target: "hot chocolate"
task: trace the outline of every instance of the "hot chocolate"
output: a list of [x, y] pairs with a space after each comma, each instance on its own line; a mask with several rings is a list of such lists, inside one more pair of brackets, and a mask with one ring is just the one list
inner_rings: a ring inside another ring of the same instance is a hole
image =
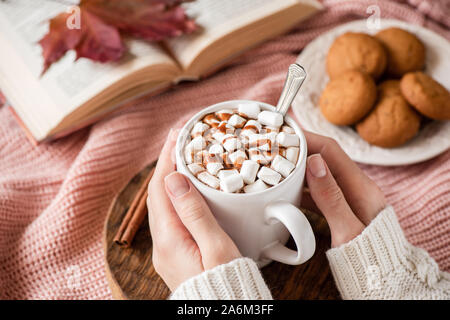
[[264, 190], [278, 184], [288, 177], [295, 167], [299, 156], [300, 140], [294, 129], [285, 123], [283, 117], [280, 113], [266, 110], [261, 111], [259, 104], [255, 102], [239, 103], [236, 108], [223, 109], [206, 115], [194, 125], [184, 148], [184, 159], [188, 168], [197, 179], [212, 188], [231, 193], [250, 193]]

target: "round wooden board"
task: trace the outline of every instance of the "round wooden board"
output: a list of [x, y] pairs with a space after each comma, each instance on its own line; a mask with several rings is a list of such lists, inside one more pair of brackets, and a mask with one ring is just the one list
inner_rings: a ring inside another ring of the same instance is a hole
[[[170, 291], [155, 271], [152, 264], [152, 242], [147, 221], [143, 223], [136, 235], [131, 247], [127, 248], [121, 247], [114, 243], [113, 239], [132, 200], [140, 185], [154, 164], [147, 167], [133, 178], [114, 200], [110, 208], [105, 225], [103, 236], [107, 277], [114, 299], [135, 299], [139, 300], [154, 299], [165, 299], [169, 296]], [[324, 252], [329, 248], [330, 239], [329, 230], [325, 220], [320, 216], [314, 213], [307, 213], [307, 217], [313, 228], [316, 238], [316, 251], [313, 257], [303, 265], [297, 266], [290, 266], [274, 262], [263, 268], [262, 273], [275, 299], [339, 299], [339, 294], [334, 284], [330, 269]], [[291, 240], [287, 246], [295, 246]]]

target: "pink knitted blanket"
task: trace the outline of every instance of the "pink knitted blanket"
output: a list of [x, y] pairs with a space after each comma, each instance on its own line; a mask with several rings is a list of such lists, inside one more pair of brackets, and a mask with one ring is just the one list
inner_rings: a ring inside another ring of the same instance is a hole
[[[102, 229], [107, 210], [113, 198], [139, 170], [156, 158], [169, 128], [179, 120], [207, 105], [230, 99], [254, 99], [274, 104], [280, 92], [288, 65], [292, 63], [305, 45], [324, 31], [351, 20], [367, 18], [366, 7], [378, 3], [382, 17], [395, 18], [422, 25], [450, 39], [450, 0], [357, 1], [325, 0], [327, 9], [289, 33], [264, 44], [240, 57], [224, 70], [199, 82], [182, 84], [173, 90], [155, 97], [141, 98], [124, 111], [63, 139], [36, 147], [29, 142], [7, 108], [0, 106], [0, 299], [24, 298], [35, 299], [110, 299], [111, 295], [105, 276], [102, 243]], [[408, 239], [414, 244], [427, 250], [438, 262], [441, 269], [450, 271], [450, 150], [441, 155], [421, 164], [399, 167], [362, 166], [363, 170], [378, 183], [395, 209]], [[72, 278], [79, 275], [79, 281]]]

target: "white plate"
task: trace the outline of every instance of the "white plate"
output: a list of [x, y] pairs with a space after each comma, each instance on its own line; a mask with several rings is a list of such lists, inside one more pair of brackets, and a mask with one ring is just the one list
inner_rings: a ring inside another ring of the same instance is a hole
[[[297, 59], [298, 63], [304, 67], [308, 75], [299, 93], [295, 99], [292, 106], [294, 113], [304, 129], [323, 135], [334, 138], [351, 158], [355, 161], [362, 163], [380, 165], [402, 165], [420, 162], [434, 157], [450, 148], [450, 121], [433, 121], [425, 125], [420, 131], [417, 136], [402, 146], [390, 149], [377, 147], [369, 144], [360, 137], [354, 129], [344, 126], [337, 126], [330, 123], [322, 116], [318, 107], [318, 101], [321, 93], [329, 79], [325, 68], [327, 52], [332, 43], [337, 36], [348, 31], [361, 32], [373, 34], [380, 30], [370, 30], [366, 24], [366, 20], [359, 20], [335, 28], [320, 36], [306, 46]], [[450, 90], [450, 43], [444, 38], [423, 27], [406, 23], [398, 20], [382, 19], [380, 25], [381, 29], [393, 26], [398, 26], [415, 34], [426, 46], [426, 72]]]

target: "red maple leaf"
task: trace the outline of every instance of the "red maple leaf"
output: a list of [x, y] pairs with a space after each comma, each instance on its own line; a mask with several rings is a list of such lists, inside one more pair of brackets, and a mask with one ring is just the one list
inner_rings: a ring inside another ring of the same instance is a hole
[[189, 20], [180, 4], [188, 1], [172, 0], [136, 0], [132, 1], [114, 0], [82, 0], [80, 6], [95, 14], [109, 24], [114, 26], [124, 33], [150, 41], [158, 41], [170, 37], [175, 37], [185, 33], [189, 33], [195, 30], [196, 26], [193, 20]]
[[43, 74], [52, 63], [58, 60], [70, 49], [74, 49], [81, 39], [82, 33], [80, 29], [70, 29], [66, 27], [66, 22], [69, 17], [69, 13], [62, 13], [50, 20], [49, 27], [49, 31], [39, 42], [42, 48], [42, 53], [44, 60]]
[[121, 57], [125, 49], [121, 39], [120, 34], [116, 28], [105, 23], [94, 14], [88, 11], [84, 11], [81, 16], [82, 34], [80, 41], [75, 48], [77, 53], [77, 58], [84, 57], [92, 60], [101, 62], [116, 61]]
[[157, 41], [187, 33], [193, 32], [196, 28], [195, 22], [187, 17], [184, 10], [179, 4], [191, 0], [81, 0], [79, 5], [80, 11], [80, 29], [68, 29], [67, 22], [72, 15], [68, 13], [62, 13], [51, 19], [48, 33], [40, 41], [44, 62], [43, 73], [49, 68], [51, 64], [58, 60], [69, 50], [75, 50], [78, 58], [82, 57], [101, 62], [116, 61], [121, 58], [126, 49], [121, 37], [123, 35], [129, 35], [149, 41]]

